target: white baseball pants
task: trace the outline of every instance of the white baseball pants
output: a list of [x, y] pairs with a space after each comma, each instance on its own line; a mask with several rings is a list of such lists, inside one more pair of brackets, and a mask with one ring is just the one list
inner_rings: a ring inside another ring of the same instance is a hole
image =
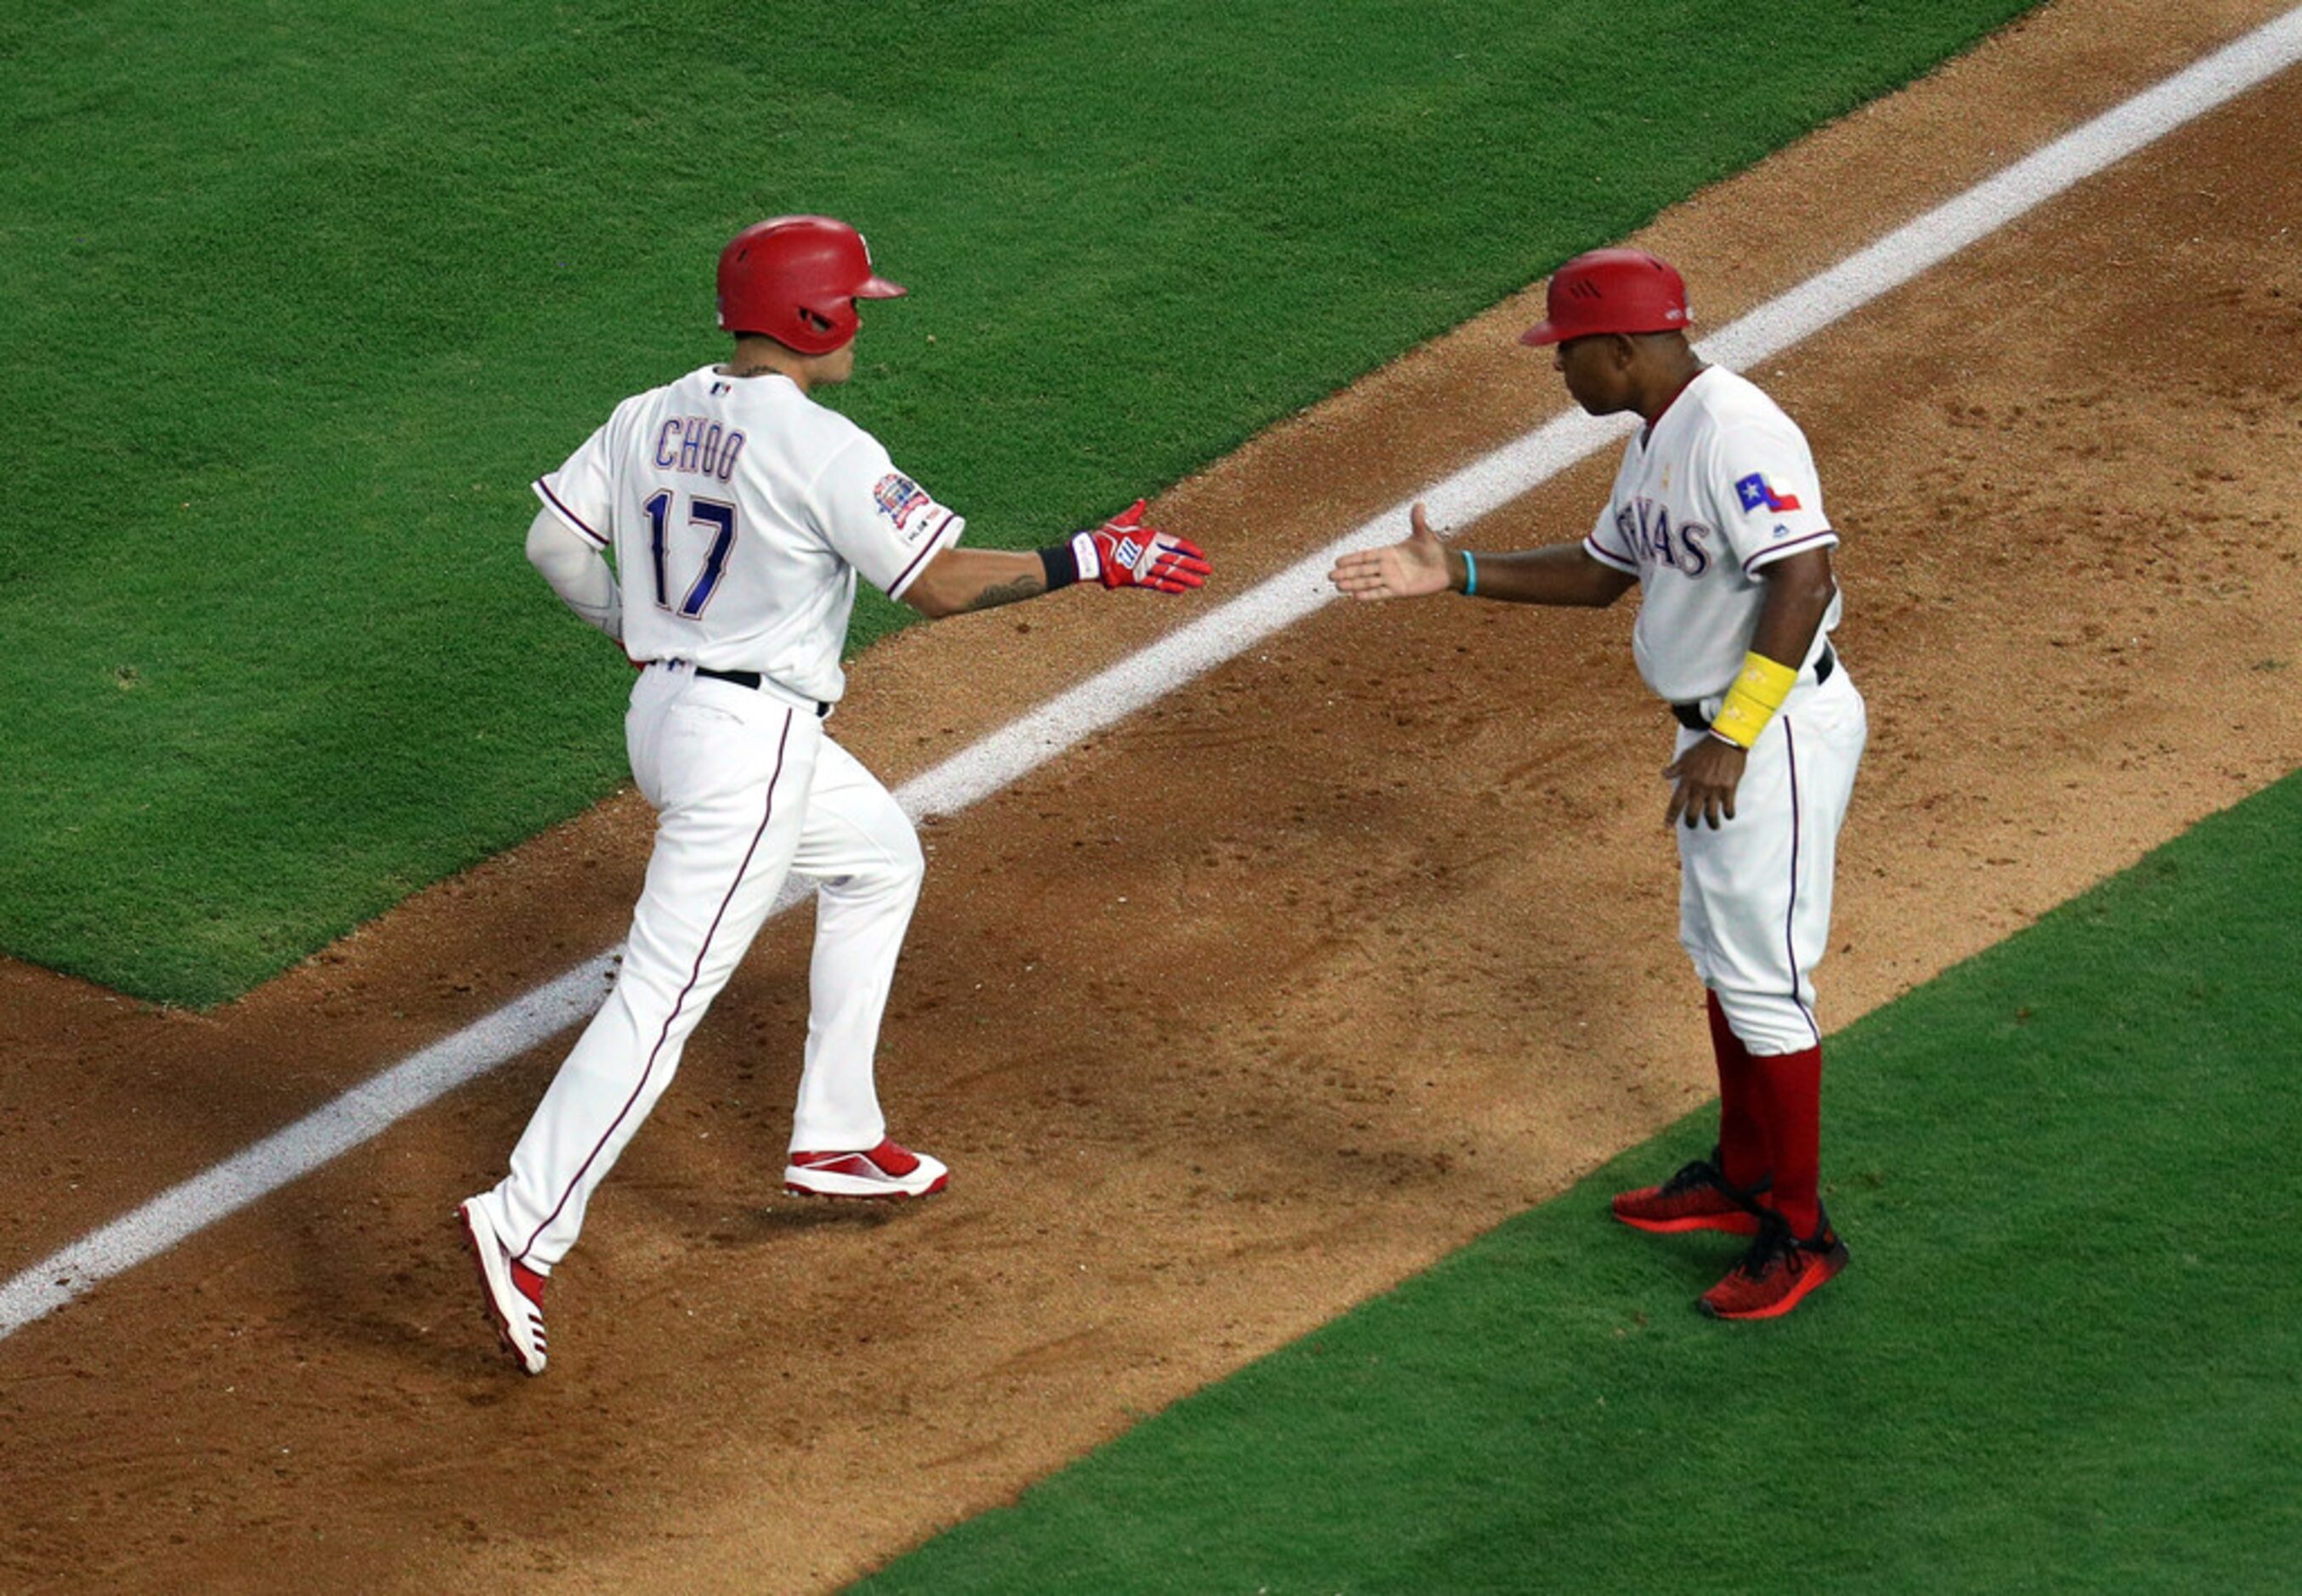
[[685, 665], [653, 664], [634, 685], [626, 726], [631, 764], [639, 789], [659, 812], [656, 838], [618, 978], [605, 1004], [559, 1071], [512, 1155], [509, 1176], [482, 1199], [487, 1217], [525, 1264], [545, 1274], [574, 1245], [592, 1194], [672, 1079], [687, 1039], [744, 955], [792, 871], [819, 881], [811, 980], [811, 1013], [791, 1144], [793, 1150], [868, 1150], [886, 1135], [872, 1071], [878, 1036], [895, 969], [923, 876], [924, 860], [912, 825], [883, 785], [827, 735], [811, 703], [693, 675]]
[[[1752, 1055], [1771, 1057], [1819, 1046], [1811, 976], [1827, 947], [1837, 839], [1868, 732], [1866, 706], [1841, 661], [1827, 681], [1816, 685], [1809, 669], [1751, 750], [1735, 798], [1735, 816], [1715, 831], [1704, 824], [1676, 827], [1681, 866], [1681, 940], [1704, 984], [1717, 994], [1734, 1033]], [[1709, 733], [1681, 729], [1676, 748], [1681, 754]], [[1702, 711], [1715, 716], [1718, 703], [1706, 700]]]

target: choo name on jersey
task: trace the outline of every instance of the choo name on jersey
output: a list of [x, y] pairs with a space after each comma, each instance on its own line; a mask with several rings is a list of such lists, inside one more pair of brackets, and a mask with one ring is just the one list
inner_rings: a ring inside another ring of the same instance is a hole
[[1699, 578], [1706, 573], [1713, 560], [1705, 545], [1714, 529], [1697, 522], [1673, 523], [1668, 506], [1642, 495], [1615, 511], [1615, 525], [1620, 539], [1633, 552], [1642, 571], [1658, 567], [1671, 569], [1688, 578]]
[[660, 424], [653, 458], [659, 468], [703, 475], [724, 483], [730, 480], [746, 438], [741, 430], [725, 429], [719, 422], [704, 416], [671, 416]]

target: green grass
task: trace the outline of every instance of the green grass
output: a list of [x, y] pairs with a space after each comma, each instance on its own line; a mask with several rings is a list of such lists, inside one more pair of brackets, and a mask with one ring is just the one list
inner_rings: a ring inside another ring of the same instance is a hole
[[2302, 777], [2289, 777], [2004, 943], [1831, 1038], [1825, 1195], [1854, 1253], [1851, 1270], [1784, 1322], [1740, 1327], [1708, 1323], [1689, 1305], [1733, 1257], [1729, 1239], [1640, 1237], [1602, 1218], [1604, 1194], [1662, 1172], [1710, 1143], [1707, 1112], [1342, 1320], [1169, 1410], [1003, 1509], [966, 1524], [862, 1584], [863, 1591], [1730, 1591], [2290, 1590], [2302, 1533], [2302, 1184], [2293, 1155], [2301, 1128]]
[[[621, 396], [714, 357], [708, 272], [725, 235], [764, 213], [817, 208], [856, 218], [913, 298], [872, 311], [850, 407], [987, 541], [1029, 546], [1182, 476], [1269, 424], [1815, 124], [1906, 80], [2026, 7], [2025, 0], [1650, 0], [1605, 6], [1123, 0], [1103, 5], [494, 0], [434, 8], [366, 0], [101, 0], [0, 17], [1, 460], [11, 490], [0, 557], [0, 706], [10, 736], [0, 790], [0, 948], [147, 996], [206, 1004], [240, 991], [405, 895], [584, 807], [622, 780], [620, 662], [557, 606], [519, 556], [531, 477], [559, 462]], [[860, 614], [859, 644], [895, 618], [876, 599]]]

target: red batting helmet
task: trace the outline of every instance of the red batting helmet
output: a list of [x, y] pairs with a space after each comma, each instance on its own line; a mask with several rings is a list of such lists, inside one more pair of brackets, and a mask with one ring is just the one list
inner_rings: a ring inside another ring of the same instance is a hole
[[1632, 334], [1684, 330], [1692, 322], [1684, 279], [1673, 266], [1643, 250], [1606, 248], [1581, 255], [1562, 265], [1548, 281], [1545, 320], [1522, 335], [1521, 342], [1543, 347], [1596, 333]]
[[719, 256], [717, 281], [719, 326], [731, 332], [765, 334], [806, 356], [837, 351], [855, 336], [859, 324], [855, 299], [901, 298], [907, 290], [874, 274], [866, 242], [852, 226], [827, 216], [798, 215], [769, 219], [744, 229], [727, 243]]

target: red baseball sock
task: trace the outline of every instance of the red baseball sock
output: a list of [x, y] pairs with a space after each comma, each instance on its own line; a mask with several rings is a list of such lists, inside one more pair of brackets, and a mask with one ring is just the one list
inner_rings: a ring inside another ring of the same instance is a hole
[[1732, 1030], [1716, 992], [1706, 994], [1709, 1021], [1720, 1089], [1720, 1170], [1729, 1182], [1747, 1191], [1767, 1176], [1770, 1165], [1760, 1072], [1751, 1055]]
[[1811, 1237], [1822, 1222], [1819, 1196], [1819, 1113], [1822, 1056], [1819, 1046], [1786, 1054], [1752, 1058], [1772, 1159], [1772, 1186], [1767, 1199], [1800, 1239]]

